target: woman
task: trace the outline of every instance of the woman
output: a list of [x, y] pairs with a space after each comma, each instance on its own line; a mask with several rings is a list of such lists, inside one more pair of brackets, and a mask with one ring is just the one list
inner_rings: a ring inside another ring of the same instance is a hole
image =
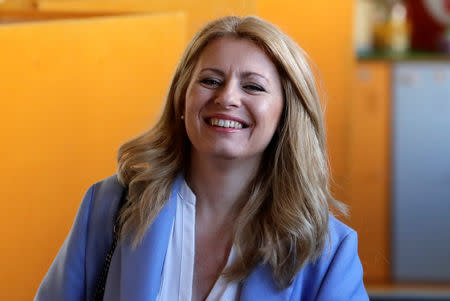
[[[113, 254], [106, 282], [104, 300], [368, 300], [362, 280], [362, 269], [357, 253], [357, 234], [330, 215], [329, 204], [345, 213], [345, 207], [333, 199], [329, 191], [327, 161], [323, 117], [313, 75], [303, 51], [276, 27], [256, 17], [227, 17], [208, 24], [193, 38], [179, 64], [171, 84], [162, 116], [154, 128], [120, 147], [118, 174], [92, 186], [85, 196], [71, 232], [42, 283], [35, 300], [92, 300], [111, 242], [115, 213], [119, 210], [120, 241]], [[126, 204], [119, 209], [119, 201], [124, 186], [128, 188]]]

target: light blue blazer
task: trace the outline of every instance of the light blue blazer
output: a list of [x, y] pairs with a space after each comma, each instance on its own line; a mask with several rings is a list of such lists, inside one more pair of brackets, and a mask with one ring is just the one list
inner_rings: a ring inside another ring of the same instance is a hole
[[[102, 270], [106, 255], [112, 242], [112, 230], [115, 215], [123, 188], [119, 183], [116, 176], [112, 176], [90, 187], [82, 202], [71, 230], [40, 286], [34, 300], [39, 301], [71, 301], [92, 300], [99, 276]], [[322, 255], [316, 262], [307, 264], [298, 274], [293, 284], [285, 290], [279, 290], [273, 280], [270, 267], [260, 264], [243, 283], [240, 298], [245, 301], [263, 300], [267, 301], [296, 300], [341, 301], [358, 300], [369, 300], [363, 282], [363, 271], [357, 252], [357, 233], [331, 216], [329, 228], [331, 235], [331, 246], [327, 243]], [[163, 266], [176, 206], [176, 197], [182, 181], [180, 176], [174, 183], [170, 198], [155, 220], [139, 246], [134, 251], [127, 240], [119, 242], [112, 259], [105, 289], [104, 301], [155, 301], [159, 290]]]

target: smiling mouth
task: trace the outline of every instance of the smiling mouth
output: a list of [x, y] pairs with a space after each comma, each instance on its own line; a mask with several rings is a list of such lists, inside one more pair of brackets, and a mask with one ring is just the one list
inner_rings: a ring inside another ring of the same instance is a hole
[[248, 126], [244, 124], [234, 120], [230, 120], [214, 118], [211, 118], [206, 120], [208, 124], [212, 125], [213, 126], [225, 128], [229, 128], [240, 129], [248, 127]]

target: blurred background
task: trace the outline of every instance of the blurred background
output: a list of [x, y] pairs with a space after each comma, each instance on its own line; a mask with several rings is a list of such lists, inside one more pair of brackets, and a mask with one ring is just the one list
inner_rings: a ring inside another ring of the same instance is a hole
[[351, 217], [341, 219], [359, 232], [359, 251], [365, 274], [365, 282], [372, 300], [450, 300], [450, 0], [315, 0], [55, 0], [0, 0], [0, 115], [2, 171], [0, 175], [1, 214], [0, 219], [0, 300], [31, 300], [69, 230], [83, 195], [91, 184], [116, 172], [116, 150], [125, 141], [149, 128], [158, 117], [171, 76], [183, 50], [192, 35], [208, 21], [226, 15], [257, 15], [276, 24], [309, 53], [324, 84], [329, 151], [334, 180], [333, 189], [335, 197], [350, 206]]

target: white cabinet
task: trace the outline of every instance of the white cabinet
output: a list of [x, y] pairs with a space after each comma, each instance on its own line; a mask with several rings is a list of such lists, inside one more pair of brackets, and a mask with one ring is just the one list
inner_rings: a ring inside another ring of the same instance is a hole
[[393, 63], [392, 110], [392, 213], [392, 275], [394, 281], [441, 282], [450, 282], [450, 63], [439, 62], [431, 63], [408, 63]]

